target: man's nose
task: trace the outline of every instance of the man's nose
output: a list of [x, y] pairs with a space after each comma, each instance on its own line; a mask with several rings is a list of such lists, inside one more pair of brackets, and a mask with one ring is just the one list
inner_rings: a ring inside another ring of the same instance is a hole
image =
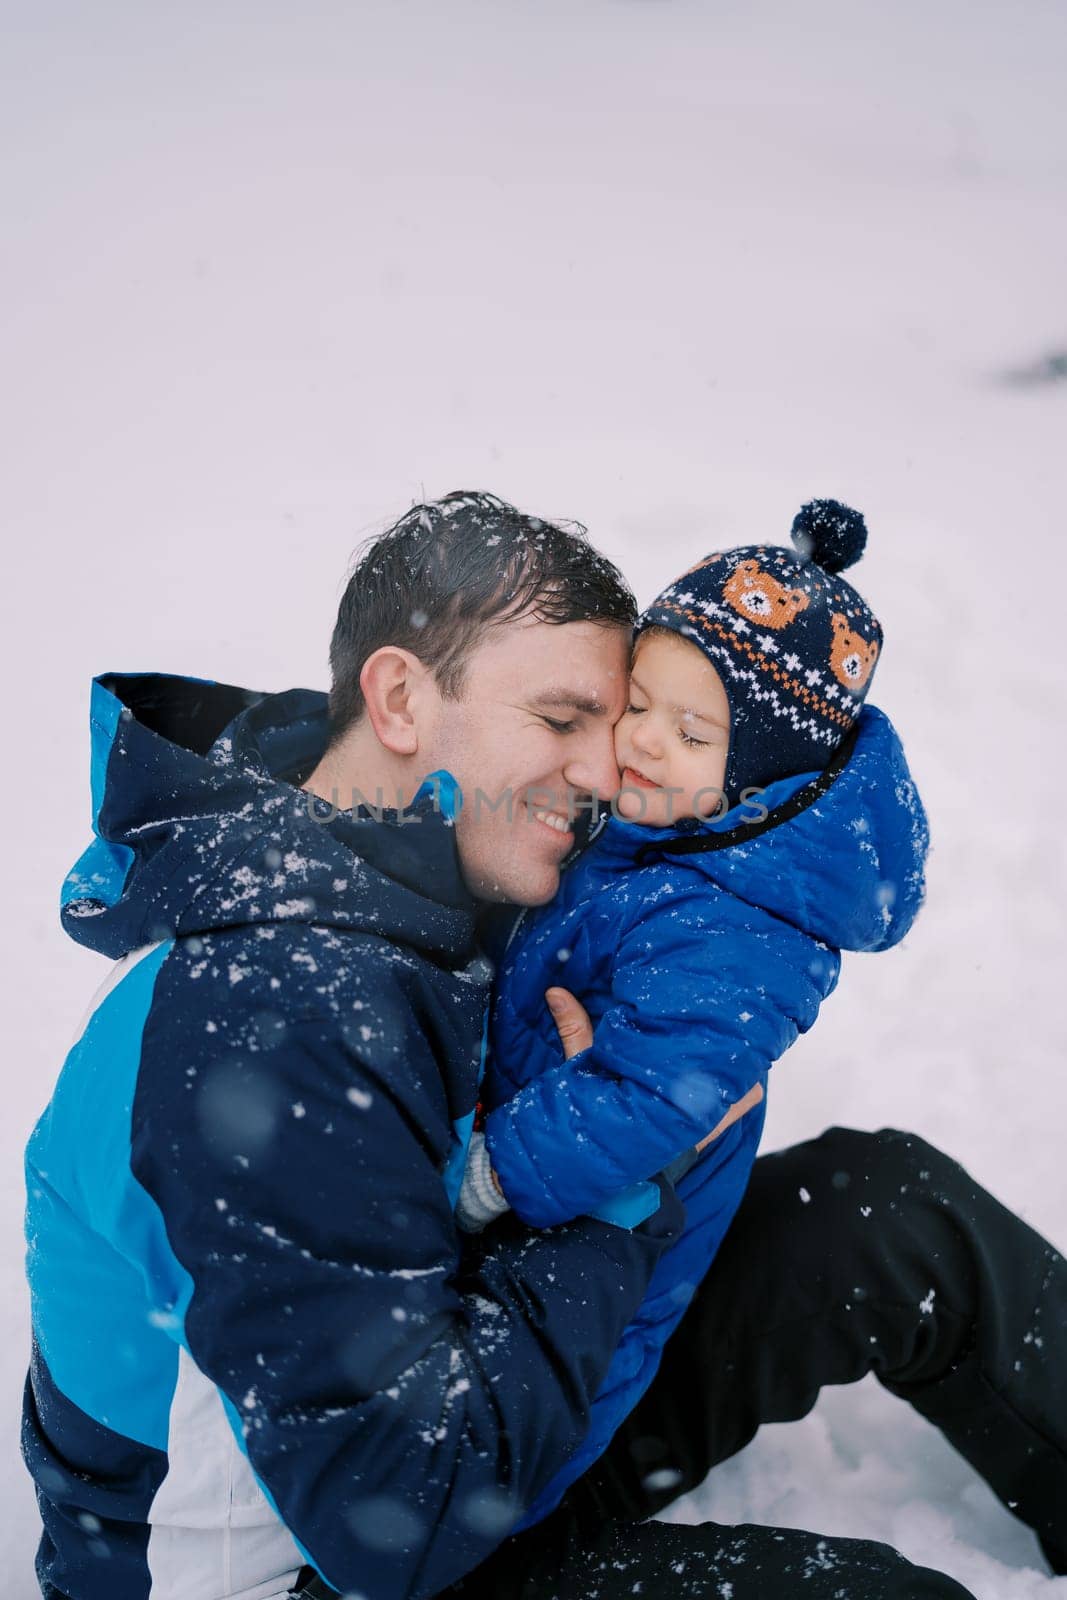
[[620, 773], [615, 757], [613, 731], [609, 726], [598, 729], [585, 740], [581, 750], [576, 749], [572, 757], [564, 764], [563, 775], [567, 784], [573, 789], [587, 793], [596, 793], [606, 798], [616, 795], [620, 786]]

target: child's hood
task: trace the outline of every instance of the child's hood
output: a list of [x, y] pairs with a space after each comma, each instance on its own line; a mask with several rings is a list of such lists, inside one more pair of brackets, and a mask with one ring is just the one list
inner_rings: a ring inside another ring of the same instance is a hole
[[[630, 870], [643, 861], [668, 865], [672, 883], [690, 873], [701, 874], [742, 901], [764, 909], [837, 949], [877, 951], [898, 943], [910, 928], [924, 897], [924, 869], [929, 840], [927, 817], [908, 768], [901, 743], [888, 717], [871, 704], [864, 707], [847, 758], [824, 774], [810, 774], [774, 783], [762, 795], [770, 816], [759, 822], [753, 808], [737, 808], [715, 822], [664, 829], [645, 827], [612, 816], [595, 842], [604, 867]], [[650, 894], [665, 892], [661, 866], [647, 874]]]

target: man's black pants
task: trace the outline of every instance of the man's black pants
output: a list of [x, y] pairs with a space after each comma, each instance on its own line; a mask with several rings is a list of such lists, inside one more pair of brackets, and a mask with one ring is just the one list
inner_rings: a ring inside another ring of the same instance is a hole
[[575, 1484], [552, 1517], [507, 1541], [488, 1561], [446, 1593], [469, 1600], [629, 1600], [633, 1597], [833, 1600], [966, 1599], [966, 1591], [946, 1576], [915, 1567], [885, 1545], [754, 1526], [676, 1525], [646, 1520], [703, 1481], [709, 1469], [741, 1449], [765, 1422], [799, 1419], [812, 1408], [823, 1385], [853, 1382], [869, 1372], [938, 1427], [1020, 1518], [1037, 1530], [1057, 1571], [1067, 1570], [1067, 1268], [1048, 1244], [983, 1190], [955, 1163], [913, 1135], [831, 1130], [817, 1140], [757, 1160], [748, 1192], [721, 1250], [665, 1350], [659, 1374], [599, 1462]]

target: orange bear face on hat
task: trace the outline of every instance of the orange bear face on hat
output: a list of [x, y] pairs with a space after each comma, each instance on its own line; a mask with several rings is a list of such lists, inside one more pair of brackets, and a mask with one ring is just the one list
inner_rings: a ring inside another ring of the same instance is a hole
[[770, 574], [762, 571], [757, 560], [750, 559], [740, 562], [723, 587], [723, 598], [739, 614], [766, 627], [777, 630], [782, 629], [809, 606], [809, 598], [803, 590], [785, 588]]
[[879, 654], [878, 641], [867, 642], [862, 636], [851, 631], [846, 618], [835, 612], [831, 617], [833, 632], [831, 648], [831, 667], [835, 677], [847, 689], [858, 692], [866, 685]]

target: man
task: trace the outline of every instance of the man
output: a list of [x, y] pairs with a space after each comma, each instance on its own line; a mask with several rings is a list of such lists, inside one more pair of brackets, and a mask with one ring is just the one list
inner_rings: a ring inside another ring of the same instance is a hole
[[[473, 1118], [489, 967], [477, 943], [476, 913], [549, 900], [568, 852], [581, 846], [589, 801], [617, 789], [611, 730], [625, 703], [632, 599], [617, 573], [580, 538], [483, 495], [456, 495], [411, 511], [366, 553], [344, 595], [332, 646], [332, 693], [270, 696], [157, 677], [99, 680], [93, 699], [95, 841], [65, 885], [67, 931], [117, 961], [30, 1143], [28, 1232], [34, 1339], [23, 1440], [46, 1525], [37, 1566], [46, 1600], [273, 1600], [286, 1594], [548, 1596], [792, 1594], [799, 1573], [810, 1596], [962, 1595], [958, 1586], [875, 1545], [762, 1529], [679, 1528], [643, 1521], [749, 1438], [762, 1420], [803, 1414], [822, 1386], [873, 1371], [932, 1418], [1052, 1545], [1064, 1500], [1064, 1394], [1053, 1347], [1065, 1324], [1060, 1258], [934, 1150], [903, 1137], [842, 1133], [762, 1162], [720, 1257], [670, 1343], [659, 1375], [602, 1458], [543, 1525], [506, 1537], [576, 1445], [619, 1338], [685, 1217], [665, 1177], [658, 1210], [632, 1232], [592, 1217], [538, 1233], [508, 1218], [474, 1239], [458, 1236], [452, 1216]], [[562, 1019], [571, 1052], [584, 1041], [579, 1007]], [[800, 1182], [821, 1202], [797, 1207]]]

